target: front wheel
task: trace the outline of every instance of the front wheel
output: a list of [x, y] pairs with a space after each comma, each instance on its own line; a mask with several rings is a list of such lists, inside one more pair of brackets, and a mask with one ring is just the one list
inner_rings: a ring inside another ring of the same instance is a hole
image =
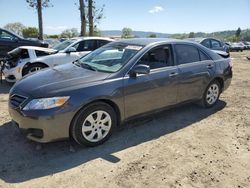
[[23, 73], [23, 77], [24, 76], [31, 73], [35, 72], [47, 67], [46, 65], [35, 63], [36, 64], [32, 64], [25, 69]]
[[74, 119], [72, 123], [71, 129], [70, 131], [73, 138], [78, 144], [88, 146], [96, 146], [101, 144], [106, 141], [110, 137], [117, 122], [116, 114], [111, 106], [107, 104], [102, 102], [97, 102], [99, 103], [94, 103], [86, 107], [79, 112]]
[[211, 82], [208, 86], [203, 95], [202, 101], [201, 102], [203, 107], [209, 108], [213, 106], [218, 102], [221, 91], [221, 87], [219, 82], [216, 80], [215, 80]]

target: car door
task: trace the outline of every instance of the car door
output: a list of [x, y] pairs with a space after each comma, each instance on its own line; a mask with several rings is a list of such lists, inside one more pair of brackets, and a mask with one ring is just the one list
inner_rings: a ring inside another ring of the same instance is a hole
[[201, 98], [202, 95], [209, 81], [210, 81], [211, 75], [213, 75], [215, 71], [215, 65], [211, 58], [207, 55], [202, 50], [197, 48], [195, 45], [189, 44], [177, 44], [174, 46], [179, 72], [178, 97], [178, 102], [183, 102], [188, 100], [192, 100]]
[[171, 105], [176, 103], [177, 90], [177, 86], [178, 68], [174, 65], [172, 51], [172, 47], [169, 45], [164, 45], [153, 49], [146, 53], [136, 64], [144, 64], [150, 66], [150, 73], [146, 75], [138, 75], [135, 77], [125, 76], [124, 81], [124, 93], [125, 113], [126, 117], [134, 116], [135, 115], [158, 109], [162, 108], [166, 106]]

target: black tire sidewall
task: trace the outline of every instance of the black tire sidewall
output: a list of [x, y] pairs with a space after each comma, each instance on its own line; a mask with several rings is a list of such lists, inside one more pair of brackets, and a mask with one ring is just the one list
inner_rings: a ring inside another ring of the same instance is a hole
[[[95, 146], [99, 145], [107, 141], [112, 134], [114, 129], [114, 127], [116, 127], [117, 122], [117, 118], [114, 110], [111, 106], [105, 103], [101, 102], [97, 102], [89, 105], [86, 107], [80, 110], [75, 117], [72, 123], [72, 126], [70, 132], [72, 133], [70, 133], [73, 138], [78, 144], [92, 147]], [[82, 125], [84, 121], [87, 117], [89, 115], [95, 111], [98, 111], [96, 110], [101, 110], [106, 112], [110, 115], [112, 123], [111, 122], [111, 127], [109, 133], [101, 140], [97, 142], [91, 142], [89, 141], [83, 136], [82, 131]]]
[[42, 64], [35, 63], [33, 64], [32, 64], [26, 68], [25, 69], [23, 75], [24, 76], [28, 74], [29, 74], [30, 69], [36, 67], [40, 67], [42, 69], [46, 67], [46, 66]]

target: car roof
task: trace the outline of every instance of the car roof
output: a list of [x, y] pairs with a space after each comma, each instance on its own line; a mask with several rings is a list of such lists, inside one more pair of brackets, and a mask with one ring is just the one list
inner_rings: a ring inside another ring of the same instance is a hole
[[50, 53], [57, 51], [57, 50], [49, 48], [46, 48], [34, 46], [21, 46], [17, 48], [22, 49], [28, 49], [42, 51]]
[[120, 39], [115, 42], [120, 42], [129, 44], [134, 45], [146, 46], [154, 43], [159, 43], [166, 42], [168, 43], [181, 41], [181, 40], [169, 38], [135, 38], [131, 39]]
[[73, 38], [68, 39], [71, 40], [75, 40], [79, 41], [84, 40], [102, 40], [113, 41], [115, 40], [107, 37], [75, 37]]

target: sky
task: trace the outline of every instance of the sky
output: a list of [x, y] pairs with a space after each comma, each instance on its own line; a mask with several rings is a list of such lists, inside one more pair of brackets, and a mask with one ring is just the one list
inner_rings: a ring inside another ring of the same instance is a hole
[[[96, 0], [98, 8], [105, 4], [104, 11], [104, 17], [97, 27], [101, 30], [122, 30], [122, 28], [127, 27], [137, 31], [148, 31], [166, 33], [174, 33], [205, 32], [211, 32], [227, 30], [236, 30], [239, 26], [242, 29], [250, 28], [250, 0]], [[51, 0], [53, 7], [43, 9], [43, 13], [44, 33], [49, 34], [59, 34], [64, 30], [70, 28], [78, 28], [80, 31], [80, 14], [78, 8], [78, 0]], [[26, 26], [33, 26], [38, 27], [37, 14], [35, 10], [29, 7], [25, 0], [0, 0], [0, 27], [3, 27], [5, 24], [15, 22], [20, 22]]]

